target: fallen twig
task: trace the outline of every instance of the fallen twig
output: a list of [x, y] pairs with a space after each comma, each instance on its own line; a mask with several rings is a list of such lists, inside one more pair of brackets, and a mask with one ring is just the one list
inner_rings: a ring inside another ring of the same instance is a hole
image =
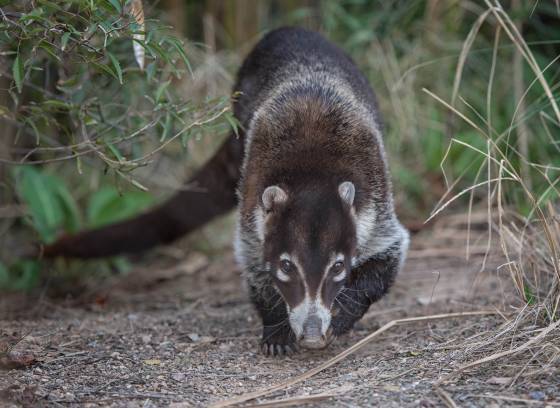
[[449, 394], [439, 386], [436, 386], [435, 389], [436, 392], [441, 399], [448, 408], [458, 408], [457, 406]]
[[275, 408], [282, 407], [291, 406], [295, 405], [300, 406], [304, 404], [322, 401], [331, 398], [339, 396], [353, 388], [349, 386], [344, 386], [333, 390], [331, 390], [324, 392], [312, 395], [302, 396], [298, 396], [286, 398], [279, 399], [245, 406], [244, 408]]

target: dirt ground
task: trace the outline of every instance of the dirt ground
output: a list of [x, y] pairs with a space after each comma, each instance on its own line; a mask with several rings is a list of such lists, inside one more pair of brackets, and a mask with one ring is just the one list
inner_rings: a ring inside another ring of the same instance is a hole
[[[465, 239], [467, 232], [462, 218], [449, 217], [414, 237], [407, 263], [390, 294], [373, 306], [352, 332], [321, 352], [303, 352], [292, 357], [272, 358], [262, 356], [258, 351], [260, 329], [256, 314], [249, 303], [230, 251], [211, 262], [199, 253], [191, 253], [181, 262], [172, 266], [138, 267], [126, 276], [105, 283], [87, 296], [57, 300], [43, 296], [4, 295], [0, 302], [0, 356], [4, 356], [4, 367], [0, 369], [0, 400], [7, 406], [206, 406], [292, 378], [326, 361], [393, 319], [442, 313], [498, 309], [507, 315], [512, 297], [507, 276], [500, 277], [495, 268], [503, 262], [495, 250], [491, 251], [483, 271], [479, 273], [486, 246], [482, 227], [472, 233], [470, 262], [465, 260]], [[458, 373], [457, 367], [484, 356], [484, 341], [504, 323], [505, 315], [494, 315], [451, 318], [399, 325], [382, 334], [351, 356], [298, 384], [244, 403], [248, 406], [280, 406], [308, 404], [314, 406], [451, 407], [560, 406], [560, 369], [545, 365], [540, 355], [529, 359], [523, 368], [505, 358]], [[491, 347], [506, 349], [511, 346], [511, 338], [498, 338]], [[8, 351], [19, 356], [21, 367], [16, 367], [7, 360]], [[445, 377], [446, 381], [436, 387], [435, 382]]]

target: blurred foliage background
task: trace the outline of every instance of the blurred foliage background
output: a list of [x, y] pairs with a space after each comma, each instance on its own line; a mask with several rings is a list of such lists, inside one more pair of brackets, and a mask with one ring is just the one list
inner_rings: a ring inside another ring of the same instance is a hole
[[[0, 286], [11, 289], [33, 288], [44, 276], [77, 279], [89, 270], [101, 274], [127, 270], [127, 262], [122, 258], [99, 262], [56, 261], [48, 264], [25, 258], [30, 242], [49, 242], [63, 232], [98, 226], [128, 217], [170, 195], [194, 168], [201, 166], [235, 123], [228, 108], [235, 71], [246, 54], [265, 32], [283, 25], [301, 25], [319, 31], [348, 51], [376, 89], [385, 125], [385, 137], [395, 188], [398, 211], [407, 225], [417, 229], [442, 199], [478, 183], [482, 185], [457, 198], [452, 205], [461, 211], [480, 203], [495, 207], [488, 196], [497, 194], [493, 184], [483, 181], [502, 177], [500, 166], [514, 172], [524, 182], [509, 184], [503, 191], [503, 202], [523, 217], [530, 217], [538, 206], [544, 207], [558, 198], [556, 183], [560, 166], [559, 123], [553, 106], [559, 97], [560, 12], [558, 2], [513, 0], [500, 3], [530, 49], [553, 98], [548, 95], [521, 51], [485, 1], [418, 0], [394, 1], [370, 0], [167, 0], [142, 2], [145, 26], [133, 11], [137, 2], [129, 0], [0, 1]], [[188, 239], [189, 246], [211, 252], [230, 241], [230, 218], [219, 223], [219, 233], [202, 232]], [[145, 53], [143, 68], [135, 57], [133, 43]]]

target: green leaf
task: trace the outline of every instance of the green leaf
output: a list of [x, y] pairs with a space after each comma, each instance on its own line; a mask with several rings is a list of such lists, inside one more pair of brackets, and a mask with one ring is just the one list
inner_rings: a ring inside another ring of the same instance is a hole
[[65, 50], [69, 40], [72, 33], [71, 32], [68, 32], [64, 33], [61, 39], [61, 48], [63, 52]]
[[76, 202], [64, 183], [59, 180], [52, 178], [53, 188], [56, 192], [59, 201], [64, 213], [64, 225], [66, 230], [74, 233], [79, 231], [81, 227], [80, 214]]
[[112, 63], [116, 73], [118, 77], [118, 79], [121, 85], [123, 84], [123, 79], [122, 70], [120, 64], [118, 60], [112, 53], [108, 52], [107, 53]]
[[41, 41], [38, 46], [41, 48], [50, 55], [57, 60], [60, 61], [60, 57], [56, 54], [56, 49], [49, 43], [45, 41]]
[[110, 4], [114, 7], [116, 11], [120, 14], [122, 13], [122, 6], [119, 0], [108, 0]]
[[150, 194], [138, 191], [133, 191], [125, 193], [121, 195], [114, 187], [103, 187], [92, 196], [89, 202], [87, 210], [87, 222], [90, 227], [98, 227], [112, 223], [132, 216], [136, 214], [141, 210], [149, 206], [154, 202], [153, 198]]
[[158, 87], [158, 88], [156, 92], [156, 102], [160, 102], [161, 98], [163, 94], [170, 84], [172, 82], [169, 80], [164, 82]]
[[110, 143], [106, 143], [106, 145], [107, 147], [119, 162], [120, 162], [126, 159], [124, 157], [120, 152], [114, 145]]
[[237, 138], [239, 135], [238, 128], [239, 124], [238, 122], [232, 114], [232, 113], [228, 111], [229, 112], [225, 112], [224, 116], [232, 128]]
[[15, 81], [18, 92], [19, 93], [21, 93], [23, 88], [24, 69], [20, 53], [19, 55], [19, 52], [14, 61], [12, 68], [13, 77]]
[[528, 285], [524, 285], [524, 294], [527, 304], [530, 305], [530, 306], [535, 304], [535, 295], [534, 295], [532, 290], [531, 289]]
[[175, 47], [177, 51], [180, 55], [184, 62], [191, 76], [192, 78], [193, 76], [193, 72], [190, 63], [184, 50], [183, 45], [179, 40], [175, 38], [172, 38], [168, 40]]
[[62, 101], [54, 99], [50, 99], [42, 102], [43, 106], [50, 110], [59, 110], [57, 111], [65, 110], [69, 110], [73, 108], [72, 104]]
[[147, 79], [148, 81], [152, 81], [154, 79], [156, 72], [157, 68], [157, 64], [154, 62], [152, 62], [147, 66], [146, 71]]
[[115, 78], [115, 79], [119, 80], [119, 79], [116, 73], [106, 65], [97, 63], [92, 61], [91, 64], [99, 70], [104, 71], [104, 72], [109, 74]]
[[40, 141], [40, 133], [34, 121], [30, 118], [26, 118], [24, 121], [24, 123], [30, 126], [33, 130], [35, 134], [36, 138], [36, 144], [39, 145]]
[[54, 240], [56, 231], [63, 222], [64, 217], [62, 209], [56, 195], [52, 190], [52, 182], [48, 183], [48, 178], [33, 167], [27, 166], [19, 169], [20, 176], [21, 180], [18, 187], [19, 194], [27, 205], [31, 216], [32, 224], [41, 237], [43, 241], [48, 242]]
[[77, 232], [80, 228], [80, 217], [78, 208], [74, 199], [68, 189], [60, 178], [42, 173], [34, 167], [27, 166], [19, 169], [16, 175], [19, 179], [18, 188], [18, 192], [22, 200], [28, 207], [32, 225], [44, 242], [51, 242], [55, 237], [59, 229], [63, 227], [66, 231]]
[[167, 138], [170, 133], [173, 126], [172, 116], [168, 113], [167, 113], [165, 118], [164, 129], [161, 137], [160, 138], [160, 142], [162, 142], [167, 139]]
[[40, 265], [39, 265], [38, 261], [30, 260], [21, 260], [10, 266], [9, 276], [9, 280], [7, 289], [14, 290], [29, 290], [36, 286], [39, 280]]

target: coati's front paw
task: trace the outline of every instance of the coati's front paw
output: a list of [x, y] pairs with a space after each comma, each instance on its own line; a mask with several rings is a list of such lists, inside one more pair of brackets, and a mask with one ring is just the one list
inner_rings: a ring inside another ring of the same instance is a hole
[[261, 351], [264, 355], [271, 356], [280, 356], [293, 354], [299, 351], [294, 333], [289, 326], [265, 327], [263, 330], [263, 336], [261, 342]]

